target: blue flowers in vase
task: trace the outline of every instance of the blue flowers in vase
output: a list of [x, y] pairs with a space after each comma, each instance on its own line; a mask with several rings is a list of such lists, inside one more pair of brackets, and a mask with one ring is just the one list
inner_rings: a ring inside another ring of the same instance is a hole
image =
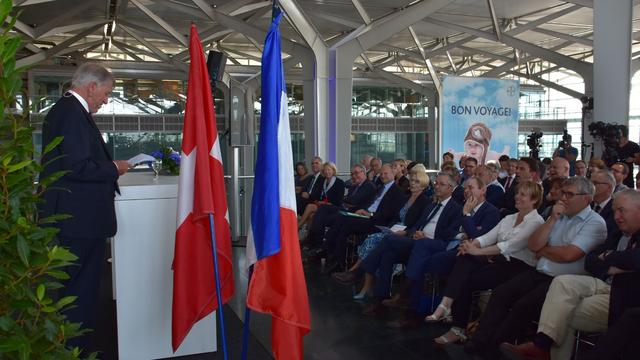
[[162, 168], [167, 174], [172, 175], [179, 175], [180, 167], [180, 154], [174, 150], [170, 147], [165, 146], [160, 149], [152, 152], [150, 155], [158, 159], [162, 160]]

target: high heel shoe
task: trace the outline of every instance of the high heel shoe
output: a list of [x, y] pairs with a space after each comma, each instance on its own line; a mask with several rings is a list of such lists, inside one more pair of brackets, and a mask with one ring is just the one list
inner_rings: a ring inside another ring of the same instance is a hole
[[452, 327], [449, 331], [441, 336], [434, 339], [435, 347], [442, 347], [452, 343], [462, 343], [466, 342], [468, 338], [462, 329], [456, 327]]
[[440, 322], [450, 317], [451, 315], [451, 309], [440, 303], [437, 308], [438, 309], [442, 309], [442, 315], [438, 317], [434, 316], [435, 313], [426, 317], [425, 318], [425, 322], [429, 323]]
[[359, 301], [363, 300], [367, 297], [367, 293], [358, 293], [352, 296], [353, 300]]

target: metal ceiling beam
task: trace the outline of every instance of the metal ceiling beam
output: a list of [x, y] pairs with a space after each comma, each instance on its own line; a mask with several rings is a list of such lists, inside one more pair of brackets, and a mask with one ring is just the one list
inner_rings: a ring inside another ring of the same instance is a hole
[[566, 8], [555, 12], [537, 19], [518, 26], [517, 27], [506, 32], [508, 35], [514, 36], [537, 27], [541, 25], [581, 9], [583, 8], [581, 6], [575, 5]]
[[[33, 39], [35, 38], [35, 29], [31, 26], [24, 23], [19, 20], [16, 20], [14, 24], [14, 29], [15, 29], [27, 36], [28, 38]], [[11, 20], [8, 18], [5, 20], [7, 22]]]
[[322, 11], [314, 11], [314, 16], [318, 17], [318, 18], [326, 20], [332, 22], [336, 24], [345, 26], [351, 29], [359, 28], [362, 24], [350, 20], [335, 16], [331, 14], [328, 14]]
[[[506, 45], [522, 50], [530, 54], [543, 59], [548, 60], [554, 63], [575, 71], [583, 77], [589, 76], [592, 70], [592, 64], [584, 62], [542, 47], [536, 45], [508, 35], [505, 32], [502, 36], [502, 42]], [[469, 33], [489, 40], [495, 41], [497, 40], [494, 34], [470, 28], [457, 24], [436, 20], [437, 24], [441, 26], [460, 31], [469, 31]]]
[[[75, 17], [80, 14], [86, 13], [88, 10], [96, 4], [96, 0], [88, 0], [76, 5], [70, 6], [59, 16], [55, 16], [49, 21], [43, 24], [39, 25], [35, 32], [35, 38], [40, 39], [43, 35], [48, 34], [54, 29], [62, 24], [67, 24]], [[67, 1], [66, 5], [70, 5]]]
[[109, 20], [95, 20], [81, 23], [71, 24], [56, 27], [50, 30], [45, 33], [38, 35], [37, 39], [41, 39], [50, 36], [63, 33], [71, 33], [77, 30], [82, 29], [96, 25], [103, 25], [111, 21]]
[[116, 47], [116, 48], [132, 58], [136, 61], [145, 61], [129, 49], [127, 47], [123, 47], [118, 45], [115, 40], [112, 40], [112, 46]]
[[73, 46], [67, 47], [58, 52], [59, 53], [55, 54], [59, 56], [67, 54], [72, 53], [79, 50], [85, 51], [89, 50], [94, 49], [104, 43], [104, 39], [101, 39], [97, 40], [85, 43], [78, 44]]
[[488, 51], [483, 50], [469, 47], [465, 46], [458, 46], [458, 48], [471, 54], [479, 54], [484, 55], [494, 60], [500, 60], [505, 62], [510, 61], [514, 60], [513, 59], [506, 56], [501, 55], [492, 53]]
[[563, 0], [569, 3], [571, 3], [582, 6], [583, 7], [593, 8], [593, 0]]
[[270, 1], [263, 1], [261, 2], [253, 3], [241, 6], [241, 7], [228, 13], [228, 15], [233, 16], [235, 16], [243, 14], [250, 12], [267, 7], [272, 7], [274, 2]]
[[[139, 48], [114, 39], [113, 38], [112, 44], [115, 45], [122, 50], [126, 49], [132, 52], [133, 53], [135, 53], [151, 57], [152, 58], [162, 61], [162, 59], [156, 54], [152, 52], [144, 50]], [[144, 61], [146, 60], [141, 60]]]
[[13, 0], [13, 6], [16, 7], [21, 7], [43, 3], [54, 1], [56, 0]]
[[501, 41], [501, 33], [502, 33], [497, 15], [495, 9], [494, 5], [493, 0], [487, 0], [487, 4], [489, 9], [490, 17], [492, 21], [494, 32], [498, 41]]
[[537, 76], [524, 74], [516, 71], [511, 70], [507, 73], [517, 76], [529, 79], [549, 88], [552, 88], [567, 95], [577, 99], [580, 99], [584, 94], [565, 87], [558, 84], [554, 82], [549, 81]]
[[372, 20], [371, 18], [364, 7], [360, 2], [359, 0], [351, 0], [352, 3], [356, 9], [358, 13], [363, 20], [366, 25], [367, 25], [371, 24]]
[[414, 42], [418, 48], [431, 77], [437, 91], [440, 93], [441, 89], [441, 82], [436, 70], [430, 60], [426, 58], [425, 51], [423, 46], [417, 34], [411, 25], [408, 29]]
[[148, 28], [136, 23], [133, 23], [122, 17], [119, 17], [117, 21], [118, 25], [123, 25], [129, 28], [137, 31], [144, 34], [150, 34], [144, 37], [149, 37], [153, 36], [153, 37], [166, 40], [170, 42], [174, 40], [170, 35], [163, 31], [159, 31], [154, 29]]
[[569, 34], [561, 33], [556, 31], [540, 28], [535, 28], [531, 30], [531, 31], [555, 37], [563, 40], [570, 41], [588, 46], [593, 47], [593, 40], [582, 37], [574, 36]]
[[16, 67], [22, 67], [31, 66], [51, 58], [59, 53], [80, 39], [81, 39], [94, 32], [98, 29], [102, 27], [101, 25], [96, 25], [81, 32], [71, 37], [51, 48], [45, 51], [32, 55], [22, 58], [16, 61]]
[[146, 47], [152, 52], [158, 56], [163, 61], [169, 64], [174, 65], [177, 69], [181, 71], [188, 72], [188, 65], [184, 63], [175, 60], [171, 58], [161, 50], [148, 41], [143, 37], [138, 34], [133, 30], [121, 24], [120, 28], [133, 37], [139, 42]]
[[148, 16], [150, 18], [166, 31], [176, 40], [183, 46], [188, 47], [188, 39], [167, 22], [154, 13], [148, 8], [144, 5], [138, 0], [128, 0], [132, 3]]
[[[203, 48], [205, 48], [208, 42], [214, 41], [224, 36], [236, 32], [232, 29], [229, 29], [219, 25], [217, 25], [205, 30], [199, 34]], [[181, 61], [186, 60], [189, 56], [189, 50], [188, 48], [178, 53], [173, 55], [172, 57]]]
[[[518, 64], [514, 59], [512, 61], [505, 63], [498, 67], [482, 75], [484, 77], [496, 77], [518, 65]], [[564, 42], [550, 49], [555, 51], [570, 45], [573, 44], [570, 42]], [[521, 61], [528, 61], [533, 59], [535, 57], [528, 55], [521, 59]]]

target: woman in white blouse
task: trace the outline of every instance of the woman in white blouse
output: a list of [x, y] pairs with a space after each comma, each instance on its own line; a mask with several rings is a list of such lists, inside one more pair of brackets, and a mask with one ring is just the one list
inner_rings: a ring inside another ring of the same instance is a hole
[[526, 181], [518, 184], [515, 197], [515, 205], [518, 210], [516, 214], [509, 215], [500, 221], [496, 227], [484, 235], [477, 238], [464, 241], [459, 247], [458, 254], [459, 258], [451, 273], [442, 301], [434, 313], [426, 318], [426, 322], [437, 322], [453, 314], [452, 328], [445, 334], [435, 339], [436, 344], [443, 345], [447, 343], [463, 341], [466, 337], [464, 330], [469, 319], [472, 302], [472, 292], [480, 290], [492, 289], [523, 271], [536, 265], [536, 257], [527, 247], [529, 237], [544, 221], [536, 210], [542, 201], [543, 189], [538, 183]]

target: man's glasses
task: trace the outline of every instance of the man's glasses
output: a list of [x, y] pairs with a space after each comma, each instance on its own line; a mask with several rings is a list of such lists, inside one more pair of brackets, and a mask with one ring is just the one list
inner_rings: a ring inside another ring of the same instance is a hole
[[572, 199], [574, 196], [579, 195], [587, 195], [587, 193], [577, 193], [566, 191], [561, 191], [561, 196], [565, 197], [568, 199]]

